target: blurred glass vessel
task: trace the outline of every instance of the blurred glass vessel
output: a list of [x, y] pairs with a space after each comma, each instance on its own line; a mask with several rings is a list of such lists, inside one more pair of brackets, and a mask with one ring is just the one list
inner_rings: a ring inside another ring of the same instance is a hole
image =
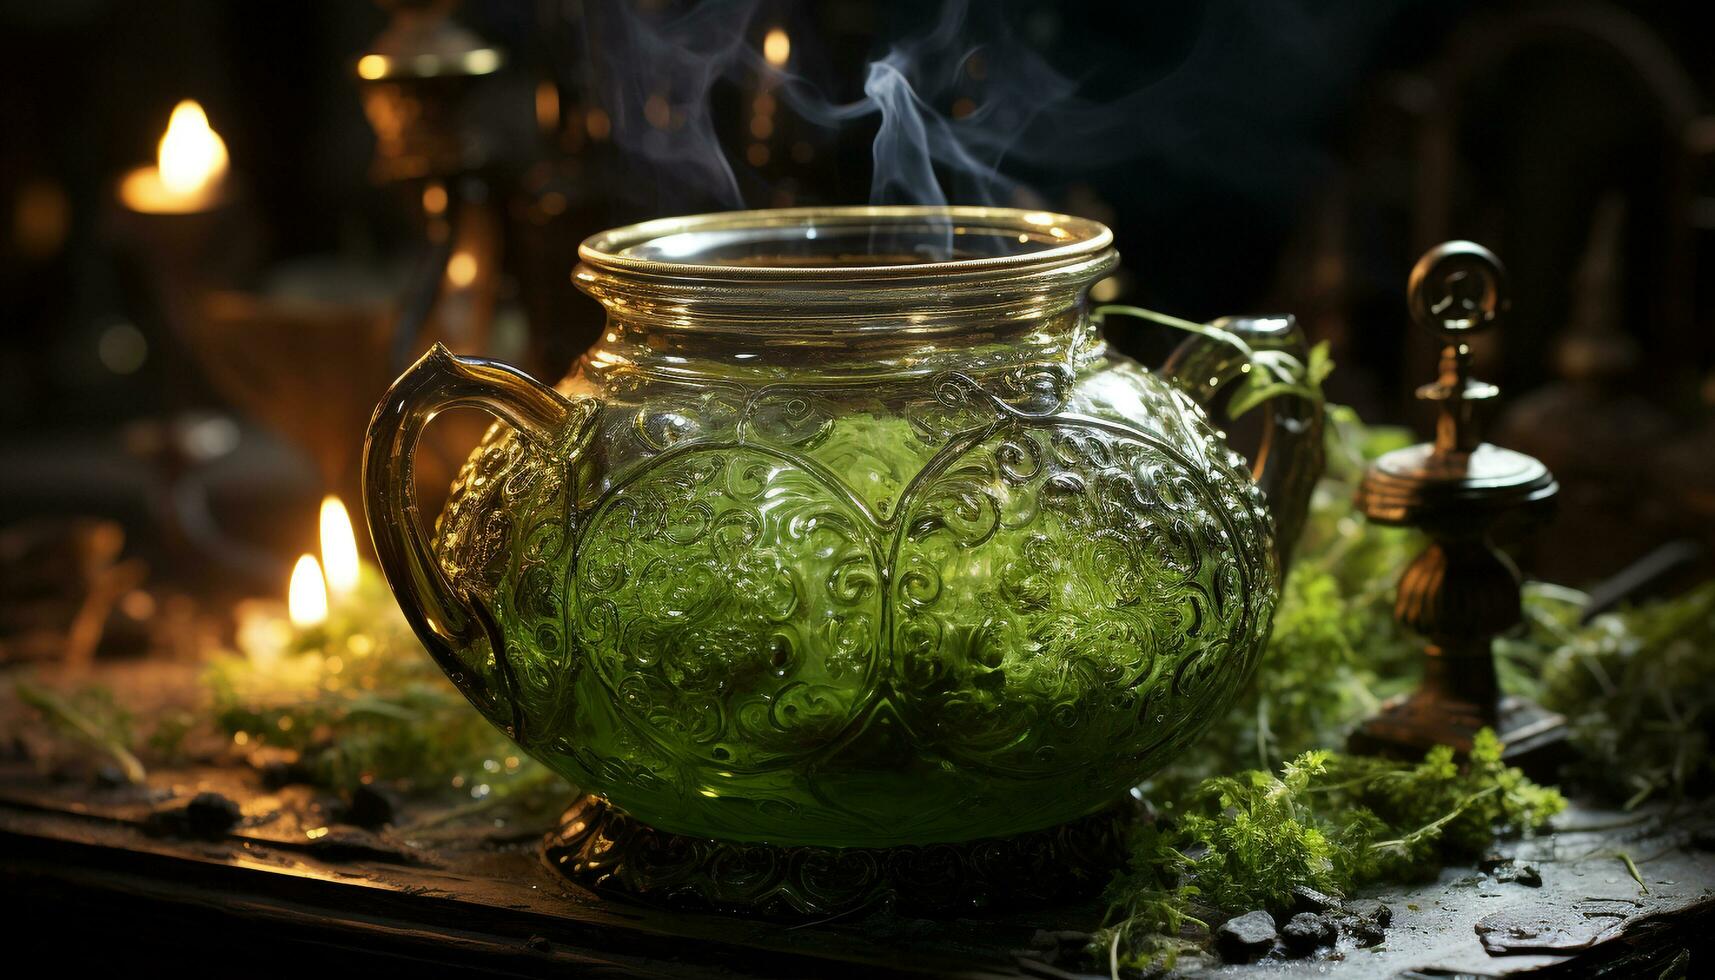
[[[1321, 463], [1320, 406], [1296, 398], [1273, 400], [1255, 476], [1199, 407], [1246, 367], [1235, 347], [1194, 335], [1157, 374], [1110, 350], [1088, 315], [1087, 288], [1116, 265], [1110, 231], [1091, 220], [1006, 209], [890, 207], [736, 212], [655, 221], [607, 232], [584, 243], [575, 280], [609, 312], [605, 336], [553, 389], [503, 365], [432, 351], [401, 377], [374, 415], [364, 465], [368, 518], [385, 573], [424, 643], [476, 706], [534, 756], [638, 821], [671, 834], [780, 845], [889, 847], [1001, 837], [1055, 826], [1102, 809], [1193, 741], [1249, 677], [1268, 634], [1281, 574], [1276, 550], [1295, 534]], [[500, 419], [458, 477], [432, 545], [415, 512], [412, 451], [428, 418], [451, 406], [482, 406]], [[1290, 317], [1218, 321], [1257, 348], [1303, 345]]]

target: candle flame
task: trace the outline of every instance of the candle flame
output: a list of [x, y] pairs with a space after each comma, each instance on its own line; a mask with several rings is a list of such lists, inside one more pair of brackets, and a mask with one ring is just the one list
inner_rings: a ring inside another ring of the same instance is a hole
[[293, 569], [288, 592], [288, 611], [291, 622], [296, 626], [302, 628], [319, 625], [326, 620], [328, 612], [328, 598], [320, 564], [313, 555], [304, 554], [298, 560]]
[[158, 165], [161, 182], [169, 191], [184, 195], [196, 194], [221, 179], [228, 169], [228, 155], [224, 141], [213, 131], [201, 106], [193, 100], [183, 100], [175, 107], [158, 148]]
[[468, 287], [476, 280], [479, 268], [476, 256], [470, 252], [460, 250], [451, 256], [446, 267], [446, 276], [450, 284], [458, 288]]
[[783, 67], [789, 62], [791, 46], [790, 37], [784, 29], [776, 27], [769, 30], [764, 37], [763, 52], [765, 60], [774, 67]]
[[351, 521], [346, 508], [337, 496], [329, 495], [321, 502], [320, 517], [320, 532], [321, 558], [328, 588], [334, 595], [345, 595], [353, 591], [358, 584], [359, 558]]

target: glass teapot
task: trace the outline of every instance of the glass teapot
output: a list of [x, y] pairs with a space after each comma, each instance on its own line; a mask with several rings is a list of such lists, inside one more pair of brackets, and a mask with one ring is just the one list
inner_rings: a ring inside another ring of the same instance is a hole
[[[381, 565], [418, 636], [470, 701], [530, 754], [638, 821], [673, 834], [784, 845], [892, 846], [1007, 836], [1058, 825], [1106, 807], [1198, 737], [1250, 676], [1268, 636], [1285, 551], [1299, 528], [1321, 463], [1321, 406], [1296, 396], [1271, 400], [1255, 467], [1233, 452], [1201, 406], [1248, 367], [1234, 347], [1194, 334], [1157, 373], [1111, 350], [1088, 315], [1088, 289], [1118, 262], [1107, 227], [1071, 216], [995, 208], [851, 207], [738, 212], [658, 220], [602, 233], [582, 244], [575, 282], [608, 309], [604, 338], [553, 388], [505, 365], [431, 350], [390, 388], [369, 429], [364, 472], [366, 512]], [[466, 463], [431, 539], [414, 504], [413, 447], [435, 413], [456, 406], [478, 406], [500, 419]], [[1254, 348], [1303, 347], [1291, 317], [1218, 320]]]

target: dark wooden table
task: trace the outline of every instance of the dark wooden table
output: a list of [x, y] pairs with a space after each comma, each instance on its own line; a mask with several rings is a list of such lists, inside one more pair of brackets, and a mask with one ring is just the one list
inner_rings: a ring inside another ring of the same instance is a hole
[[[301, 969], [462, 971], [508, 975], [823, 977], [905, 975], [1038, 978], [1082, 975], [1067, 956], [1053, 963], [1047, 933], [1090, 928], [1098, 913], [1093, 906], [994, 917], [933, 921], [878, 914], [797, 926], [710, 915], [681, 914], [604, 899], [562, 881], [539, 858], [541, 828], [485, 820], [418, 838], [388, 830], [370, 831], [329, 821], [329, 802], [306, 787], [267, 788], [248, 766], [219, 766], [152, 773], [148, 786], [95, 787], [86, 781], [55, 781], [19, 759], [0, 767], [0, 865], [14, 957], [33, 947], [63, 966], [162, 968], [272, 975]], [[1693, 976], [1706, 969], [1715, 917], [1715, 866], [1701, 812], [1654, 810], [1639, 816], [1576, 808], [1560, 820], [1566, 830], [1507, 848], [1543, 871], [1541, 887], [1501, 883], [1472, 869], [1449, 869], [1436, 883], [1375, 892], [1395, 913], [1385, 943], [1366, 950], [1347, 944], [1312, 959], [1213, 968], [1217, 975], [1268, 977], [1435, 975], [1488, 976], [1541, 971], [1544, 975]], [[232, 830], [203, 840], [162, 828], [160, 818], [202, 790], [217, 792], [240, 804], [244, 819]], [[1551, 951], [1493, 956], [1478, 942], [1477, 925], [1504, 921], [1535, 930]], [[1645, 881], [1640, 888], [1618, 855], [1631, 854]]]
[[[15, 698], [10, 671], [0, 671], [0, 889], [10, 956], [42, 955], [57, 968], [232, 970], [243, 976], [354, 969], [531, 976], [818, 977], [938, 976], [1060, 978], [1098, 971], [1079, 939], [1100, 921], [1098, 904], [956, 919], [921, 919], [882, 911], [806, 924], [659, 910], [593, 894], [559, 877], [540, 855], [553, 813], [473, 807], [447, 799], [401, 800], [387, 825], [371, 830], [343, 823], [341, 801], [307, 785], [272, 785], [255, 763], [219, 739], [184, 768], [153, 768], [141, 786], [97, 779], [88, 764], [66, 765], [30, 745], [42, 735], [41, 722]], [[1447, 869], [1435, 883], [1373, 891], [1394, 913], [1384, 943], [1361, 949], [1349, 938], [1309, 959], [1204, 968], [1217, 975], [1263, 978], [1425, 975], [1666, 976], [1683, 961], [1695, 976], [1715, 966], [1715, 810], [1687, 805], [1629, 814], [1577, 807], [1558, 818], [1554, 835], [1502, 844], [1501, 851], [1541, 869], [1541, 887], [1500, 882], [1472, 867]], [[189, 710], [201, 695], [200, 664], [145, 659], [96, 665], [91, 679], [136, 700]], [[237, 824], [199, 837], [173, 818], [205, 791], [237, 804]], [[1492, 955], [1479, 940], [1480, 924], [1493, 935], [1534, 933], [1512, 945], [1541, 950]], [[1620, 854], [1636, 861], [1644, 882], [1633, 881]]]

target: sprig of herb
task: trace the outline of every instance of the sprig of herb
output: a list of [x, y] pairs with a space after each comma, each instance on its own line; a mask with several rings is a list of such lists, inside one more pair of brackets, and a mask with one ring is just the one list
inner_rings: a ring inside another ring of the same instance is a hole
[[1316, 750], [1302, 754], [1275, 773], [1258, 769], [1204, 780], [1187, 795], [1165, 806], [1160, 821], [1140, 829], [1133, 839], [1128, 869], [1108, 889], [1109, 913], [1095, 944], [1117, 965], [1162, 966], [1193, 944], [1183, 933], [1187, 924], [1201, 925], [1200, 907], [1225, 916], [1260, 908], [1276, 913], [1286, 910], [1301, 886], [1338, 895], [1370, 883], [1430, 878], [1447, 862], [1480, 856], [1498, 833], [1534, 833], [1566, 805], [1558, 791], [1533, 783], [1501, 760], [1502, 745], [1487, 729], [1478, 736], [1465, 764], [1457, 764], [1451, 748], [1437, 747], [1416, 764]]
[[284, 649], [262, 655], [227, 653], [212, 658], [204, 676], [214, 727], [243, 746], [282, 749], [296, 755], [303, 777], [333, 790], [347, 790], [364, 781], [378, 780], [414, 790], [452, 789], [479, 800], [538, 783], [545, 771], [475, 711], [423, 649], [378, 578], [366, 577], [359, 588], [369, 590], [364, 600], [337, 611], [320, 630], [294, 633]]
[[1638, 866], [1630, 854], [1621, 850], [1617, 855], [1624, 865], [1629, 875], [1638, 886], [1640, 895], [1649, 895], [1649, 889], [1645, 883]]
[[263, 666], [243, 656], [221, 656], [210, 665], [208, 681], [216, 727], [252, 746], [267, 746], [296, 752], [306, 775], [316, 783], [341, 790], [364, 780], [403, 781], [421, 789], [450, 783], [486, 794], [522, 781], [538, 767], [476, 712], [422, 652], [402, 639], [398, 643], [382, 642], [363, 652], [331, 656], [317, 649], [285, 654], [277, 664]]
[[129, 714], [116, 702], [108, 689], [94, 686], [84, 687], [66, 696], [23, 680], [18, 680], [13, 687], [19, 699], [37, 711], [56, 731], [109, 757], [131, 784], [141, 784], [147, 777], [146, 769], [131, 749], [133, 739]]
[[1706, 792], [1715, 782], [1715, 582], [1707, 582], [1676, 598], [1604, 614], [1581, 626], [1578, 621], [1586, 597], [1570, 589], [1539, 585], [1526, 589], [1525, 606], [1530, 633], [1501, 643], [1503, 679], [1515, 692], [1526, 694], [1567, 717], [1580, 761], [1574, 769], [1581, 782], [1633, 808], [1657, 794], [1675, 798]]

